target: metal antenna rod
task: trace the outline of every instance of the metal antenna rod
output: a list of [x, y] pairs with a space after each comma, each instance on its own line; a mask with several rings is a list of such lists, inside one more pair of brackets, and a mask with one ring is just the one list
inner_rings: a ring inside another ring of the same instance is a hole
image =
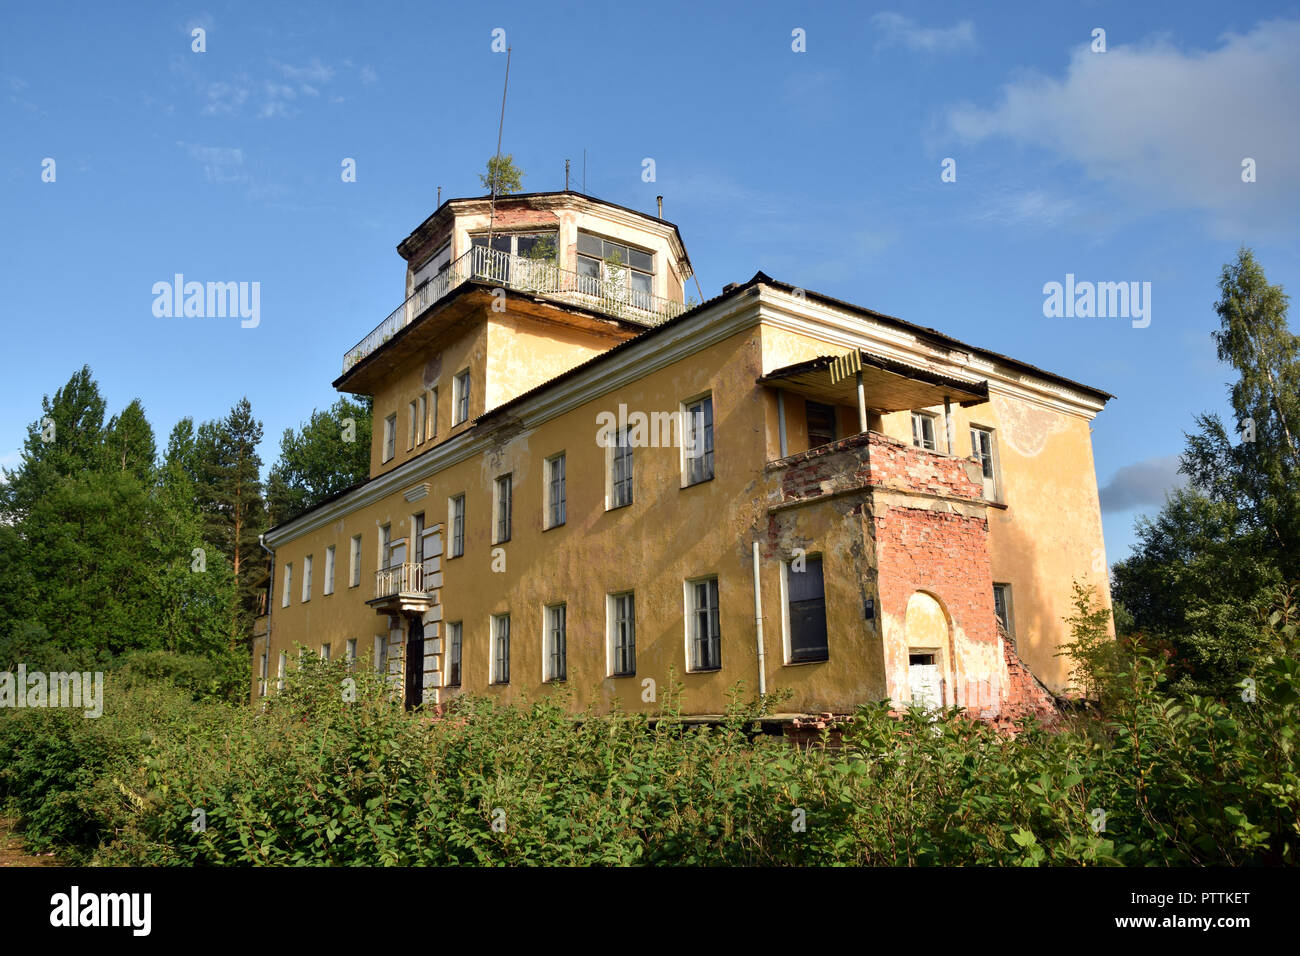
[[508, 79], [511, 55], [511, 48], [507, 47], [507, 62], [499, 126], [497, 150], [491, 177], [492, 181], [492, 191], [490, 203], [490, 209], [489, 232], [487, 242], [487, 248], [489, 255], [492, 247], [495, 207], [495, 203], [500, 177], [500, 158], [506, 99], [508, 88]]

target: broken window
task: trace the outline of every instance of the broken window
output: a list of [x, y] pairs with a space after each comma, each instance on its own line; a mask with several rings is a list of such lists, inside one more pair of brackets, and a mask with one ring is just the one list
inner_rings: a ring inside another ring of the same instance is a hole
[[913, 445], [922, 448], [933, 451], [937, 450], [935, 434], [935, 417], [927, 413], [919, 412], [911, 412], [912, 423]]
[[830, 443], [837, 439], [836, 418], [836, 411], [834, 406], [806, 400], [806, 415], [809, 447], [811, 448]]

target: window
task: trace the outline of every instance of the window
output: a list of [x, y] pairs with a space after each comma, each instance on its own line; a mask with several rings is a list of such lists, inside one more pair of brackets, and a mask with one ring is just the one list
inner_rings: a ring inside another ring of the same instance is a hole
[[628, 438], [627, 429], [617, 433], [611, 452], [610, 491], [609, 497], [611, 509], [626, 506], [633, 502], [633, 451]]
[[279, 653], [277, 669], [277, 691], [283, 690], [284, 684], [284, 680], [287, 664], [287, 654], [283, 651]]
[[998, 491], [996, 475], [996, 464], [994, 448], [994, 435], [991, 429], [972, 426], [970, 430], [972, 450], [974, 456], [980, 464], [984, 488], [984, 496], [986, 500], [994, 501], [998, 500]]
[[578, 235], [577, 264], [579, 291], [589, 294], [609, 293], [608, 285], [603, 291], [598, 284], [602, 279], [609, 285], [613, 285], [615, 293], [623, 292], [634, 307], [650, 309], [653, 290], [654, 258], [652, 253], [579, 231]]
[[496, 534], [494, 543], [500, 543], [509, 542], [511, 535], [512, 484], [512, 474], [507, 474], [496, 478], [495, 483], [495, 507], [496, 515], [495, 522]]
[[380, 674], [386, 673], [387, 669], [387, 662], [388, 640], [387, 635], [376, 635], [374, 638], [374, 664], [376, 672]]
[[304, 558], [303, 565], [302, 600], [305, 603], [311, 599], [312, 587], [312, 578], [313, 556], [308, 555]]
[[447, 665], [448, 669], [447, 686], [461, 686], [462, 631], [462, 622], [453, 622], [448, 624], [448, 638]]
[[565, 524], [566, 520], [566, 486], [565, 479], [566, 459], [563, 453], [546, 460], [546, 473], [547, 529]]
[[290, 603], [290, 596], [292, 585], [292, 562], [285, 564], [284, 573], [284, 579], [282, 591], [282, 607], [288, 607]]
[[495, 615], [491, 618], [492, 626], [492, 650], [493, 674], [492, 683], [501, 684], [508, 683], [510, 678], [510, 614]]
[[391, 461], [395, 454], [395, 437], [396, 413], [392, 413], [385, 418], [383, 432], [383, 444], [382, 461], [385, 462]]
[[450, 240], [445, 243], [416, 270], [413, 277], [413, 289], [419, 287], [433, 277], [441, 274], [449, 269], [451, 258], [451, 246]]
[[787, 563], [785, 578], [787, 597], [787, 619], [790, 663], [828, 660], [828, 650], [822, 558], [809, 556], [802, 559], [803, 570], [799, 570], [796, 562]]
[[416, 439], [418, 415], [417, 404], [414, 400], [408, 403], [408, 424], [406, 444], [406, 450], [411, 451], [418, 440]]
[[687, 486], [711, 479], [714, 475], [713, 421], [712, 396], [700, 399], [685, 406], [687, 432], [684, 443], [685, 461], [685, 482]]
[[449, 499], [449, 524], [451, 528], [451, 535], [449, 557], [458, 557], [464, 555], [465, 496], [462, 494]]
[[378, 557], [377, 562], [379, 570], [385, 570], [389, 568], [392, 555], [391, 525], [387, 524], [380, 527], [378, 546]]
[[935, 436], [935, 417], [927, 413], [913, 411], [911, 415], [913, 442], [914, 446], [929, 450], [936, 451], [937, 447]]
[[428, 420], [426, 430], [426, 436], [431, 439], [436, 436], [437, 432], [438, 398], [438, 390], [436, 387], [428, 390]]
[[415, 424], [416, 442], [417, 446], [425, 441], [428, 412], [428, 404], [427, 395], [423, 393], [417, 397], [416, 423]]
[[[521, 264], [510, 257], [528, 260], [556, 262], [557, 258], [558, 232], [545, 232], [541, 233], [493, 234], [491, 245], [493, 252], [500, 254], [490, 257], [483, 253], [475, 261], [476, 274], [506, 282], [510, 281], [514, 268], [528, 270], [527, 264]], [[471, 236], [471, 245], [484, 250], [487, 245], [487, 234]]]
[[457, 374], [453, 380], [453, 426], [463, 423], [468, 419], [470, 403], [470, 371], [466, 369]]
[[326, 547], [325, 556], [325, 577], [323, 587], [323, 593], [327, 595], [334, 593], [335, 561], [335, 546], [331, 545]]
[[358, 534], [351, 537], [350, 568], [350, 587], [356, 587], [360, 585], [361, 569], [361, 558], [362, 536]]
[[329, 661], [331, 657], [331, 643], [322, 643], [320, 646], [320, 657], [322, 661]]
[[695, 671], [715, 670], [721, 668], [720, 653], [720, 635], [718, 582], [716, 577], [687, 582], [689, 601], [690, 655], [690, 670]]
[[1013, 628], [1011, 586], [1005, 583], [995, 583], [993, 587], [995, 613], [999, 622], [1009, 635], [1014, 633]]
[[424, 512], [414, 514], [411, 518], [412, 530], [412, 562], [422, 570], [424, 559], [424, 543], [425, 521]]
[[567, 675], [566, 644], [567, 609], [565, 603], [545, 607], [544, 660], [544, 681], [564, 681]]
[[267, 691], [268, 665], [268, 656], [265, 652], [260, 655], [259, 686], [258, 693], [259, 697], [266, 695]]
[[808, 439], [810, 449], [837, 440], [836, 417], [836, 410], [834, 406], [811, 401], [805, 401]]
[[347, 639], [346, 644], [346, 661], [350, 664], [356, 661], [357, 654], [357, 639]]
[[633, 676], [635, 672], [635, 610], [634, 593], [611, 594], [608, 599], [610, 668], [612, 676]]

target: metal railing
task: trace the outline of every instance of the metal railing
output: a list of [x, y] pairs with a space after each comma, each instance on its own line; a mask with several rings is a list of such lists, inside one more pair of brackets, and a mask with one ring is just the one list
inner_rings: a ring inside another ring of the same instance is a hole
[[423, 578], [423, 564], [408, 562], [378, 570], [375, 574], [375, 598], [389, 597], [404, 593], [425, 593]]
[[412, 295], [344, 356], [343, 371], [347, 371], [380, 347], [431, 306], [470, 279], [496, 283], [504, 288], [528, 292], [648, 325], [657, 325], [683, 312], [683, 303], [629, 288], [627, 269], [599, 277], [584, 275], [561, 268], [555, 259], [533, 259], [475, 245], [443, 271], [417, 288]]

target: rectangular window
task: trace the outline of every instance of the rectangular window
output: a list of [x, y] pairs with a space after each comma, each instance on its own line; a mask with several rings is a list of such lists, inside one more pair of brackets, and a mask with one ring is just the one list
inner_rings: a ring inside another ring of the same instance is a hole
[[320, 646], [320, 658], [324, 661], [329, 661], [331, 656], [331, 643], [322, 643]]
[[567, 608], [564, 603], [545, 607], [544, 659], [545, 663], [544, 681], [564, 681], [567, 675], [566, 642]]
[[611, 452], [610, 491], [609, 497], [611, 509], [626, 506], [633, 502], [633, 450], [629, 442], [626, 429], [616, 434]]
[[453, 426], [463, 423], [468, 419], [470, 404], [470, 371], [466, 369], [456, 374], [453, 380]]
[[934, 451], [938, 449], [935, 437], [935, 421], [934, 416], [925, 413], [913, 411], [911, 415], [913, 442], [914, 446]]
[[357, 654], [357, 639], [347, 639], [346, 644], [346, 660], [349, 664], [355, 662]]
[[376, 635], [374, 639], [374, 664], [376, 672], [380, 674], [385, 674], [387, 670], [388, 635]]
[[611, 594], [608, 599], [609, 644], [610, 667], [612, 676], [633, 676], [635, 672], [635, 608], [634, 593]]
[[1014, 633], [1013, 626], [1011, 592], [1011, 585], [1003, 583], [995, 583], [993, 587], [995, 610], [996, 617], [1001, 625], [1010, 635]]
[[385, 570], [389, 568], [392, 552], [391, 525], [386, 524], [381, 526], [379, 534], [377, 564], [379, 570]]
[[787, 616], [789, 641], [789, 659], [791, 663], [829, 660], [822, 558], [808, 556], [799, 561], [786, 563]]
[[993, 430], [985, 428], [972, 426], [970, 431], [973, 456], [978, 460], [981, 468], [985, 499], [991, 501], [998, 500]]
[[687, 582], [689, 598], [690, 654], [690, 670], [695, 671], [715, 670], [721, 668], [720, 653], [720, 634], [718, 582], [716, 577]]
[[837, 440], [836, 415], [836, 410], [834, 406], [812, 401], [805, 401], [807, 423], [808, 441], [810, 449]]
[[496, 517], [495, 524], [496, 534], [494, 543], [500, 543], [509, 542], [511, 535], [512, 486], [512, 475], [508, 474], [498, 477], [495, 481], [495, 505]]
[[282, 596], [282, 607], [288, 607], [290, 603], [290, 597], [292, 585], [292, 563], [285, 563]]
[[428, 414], [428, 404], [426, 394], [420, 394], [417, 399], [416, 424], [416, 445], [422, 444], [425, 440], [426, 434], [426, 426]]
[[361, 569], [361, 562], [362, 536], [358, 534], [351, 537], [350, 570], [350, 587], [356, 587], [360, 585]]
[[654, 257], [652, 253], [579, 231], [576, 260], [578, 291], [588, 294], [613, 296], [627, 302], [636, 308], [647, 309], [652, 307]]
[[312, 580], [313, 556], [309, 555], [304, 558], [303, 565], [302, 601], [306, 602], [310, 600], [312, 595]]
[[413, 279], [413, 290], [423, 285], [432, 278], [448, 270], [450, 266], [451, 243], [449, 241], [443, 245], [414, 272]]
[[453, 622], [448, 624], [447, 633], [448, 637], [447, 664], [447, 686], [461, 686], [462, 636], [462, 622]]
[[424, 512], [412, 515], [412, 562], [420, 568], [422, 573], [424, 558], [424, 537], [425, 527]]
[[408, 424], [406, 446], [406, 450], [411, 451], [414, 447], [417, 440], [416, 436], [418, 417], [417, 403], [414, 401], [408, 402]]
[[465, 496], [462, 494], [449, 499], [449, 523], [451, 531], [451, 536], [449, 546], [449, 557], [458, 557], [464, 555]]
[[559, 454], [547, 460], [546, 467], [547, 497], [547, 527], [551, 528], [566, 524], [566, 485], [565, 480], [566, 458], [564, 454]]
[[439, 392], [437, 386], [428, 391], [428, 422], [426, 434], [431, 439], [437, 435], [438, 403]]
[[287, 664], [287, 654], [283, 651], [279, 653], [277, 669], [277, 691], [283, 690], [284, 684], [284, 680]]
[[509, 614], [491, 616], [493, 649], [492, 647], [493, 675], [492, 683], [501, 684], [508, 683], [510, 678], [510, 619]]
[[335, 563], [335, 546], [331, 545], [326, 547], [325, 556], [325, 568], [324, 572], [325, 576], [323, 586], [323, 593], [327, 595], [334, 593]]
[[395, 452], [395, 441], [396, 413], [392, 413], [385, 418], [383, 429], [383, 442], [382, 461], [386, 463], [394, 458]]
[[711, 396], [688, 404], [685, 408], [686, 421], [685, 460], [686, 467], [685, 482], [688, 486], [713, 478], [714, 469], [713, 406]]

